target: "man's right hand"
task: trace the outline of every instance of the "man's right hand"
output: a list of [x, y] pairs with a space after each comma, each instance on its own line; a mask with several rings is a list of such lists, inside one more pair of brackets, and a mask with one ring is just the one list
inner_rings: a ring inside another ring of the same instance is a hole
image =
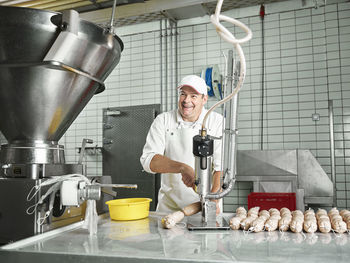
[[174, 161], [162, 155], [156, 154], [152, 159], [150, 164], [150, 168], [152, 172], [159, 173], [181, 173], [182, 177], [182, 180], [186, 186], [191, 187], [195, 190], [195, 173], [193, 168], [185, 163]]
[[180, 168], [180, 172], [182, 176], [182, 180], [183, 182], [186, 186], [194, 188], [195, 177], [195, 173], [193, 168], [185, 164], [182, 164], [184, 165]]

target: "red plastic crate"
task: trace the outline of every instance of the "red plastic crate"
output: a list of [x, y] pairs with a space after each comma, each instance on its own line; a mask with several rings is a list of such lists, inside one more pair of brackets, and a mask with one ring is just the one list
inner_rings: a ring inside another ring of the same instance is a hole
[[260, 210], [268, 210], [272, 208], [280, 209], [284, 207], [289, 208], [291, 211], [296, 210], [296, 194], [294, 193], [277, 193], [257, 192], [253, 192], [248, 195], [248, 209], [258, 206], [260, 207]]

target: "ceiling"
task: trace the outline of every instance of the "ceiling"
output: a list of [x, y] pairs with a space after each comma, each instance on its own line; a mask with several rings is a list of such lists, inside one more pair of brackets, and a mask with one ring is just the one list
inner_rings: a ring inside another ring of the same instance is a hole
[[[115, 26], [121, 26], [134, 24], [159, 20], [163, 18], [168, 18], [172, 20], [177, 20], [208, 15], [214, 13], [217, 1], [215, 0], [117, 0], [115, 22]], [[83, 18], [98, 23], [102, 23], [109, 19], [111, 15], [111, 11], [114, 1], [108, 0], [0, 0], [0, 5], [7, 6], [27, 7], [31, 8], [42, 9], [60, 12], [66, 10], [73, 9], [79, 12]], [[287, 1], [285, 0], [224, 0], [222, 11], [239, 8], [269, 3]]]
[[[0, 5], [9, 6], [26, 7], [40, 9], [44, 9], [54, 11], [61, 11], [65, 10], [74, 9], [79, 12], [83, 12], [96, 10], [111, 7], [114, 1], [110, 0], [0, 0]], [[128, 4], [137, 3], [143, 3], [149, 0], [117, 0], [117, 6]]]

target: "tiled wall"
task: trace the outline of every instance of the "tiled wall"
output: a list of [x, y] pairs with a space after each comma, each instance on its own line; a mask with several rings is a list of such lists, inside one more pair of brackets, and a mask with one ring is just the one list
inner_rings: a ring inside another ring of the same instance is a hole
[[[310, 149], [329, 176], [331, 171], [330, 156], [328, 101], [332, 99], [334, 107], [334, 127], [335, 135], [337, 206], [341, 208], [350, 207], [350, 56], [350, 2], [331, 3], [324, 7], [304, 9], [294, 3], [303, 1], [288, 1], [282, 6], [278, 4], [266, 5], [266, 15], [264, 21], [265, 60], [262, 62], [262, 30], [258, 7], [235, 10], [227, 13], [248, 25], [253, 30], [253, 40], [243, 45], [247, 63], [247, 77], [240, 95], [238, 125], [240, 132], [238, 143], [238, 149]], [[77, 150], [83, 138], [91, 138], [97, 146], [102, 146], [102, 109], [108, 107], [128, 106], [161, 103], [160, 76], [160, 39], [159, 22], [137, 26], [134, 32], [128, 28], [118, 30], [125, 47], [119, 64], [106, 81], [106, 90], [92, 99], [67, 132], [60, 143], [65, 145], [67, 162], [74, 162], [78, 160]], [[178, 22], [178, 37], [179, 77], [189, 74], [199, 74], [204, 67], [217, 63], [223, 73], [224, 61], [221, 52], [233, 48], [218, 37], [214, 28], [206, 17]], [[247, 204], [247, 195], [252, 189], [252, 183], [236, 183], [235, 188], [224, 201], [224, 211], [233, 211], [237, 206]], [[88, 175], [102, 175], [102, 157], [98, 155], [87, 155]], [[265, 65], [264, 84], [264, 103], [262, 107], [262, 65]], [[240, 30], [230, 27], [230, 31], [235, 31], [238, 38], [244, 35]], [[320, 121], [312, 121], [312, 113], [319, 113]], [[175, 96], [170, 87], [175, 87], [175, 83], [170, 83], [168, 95]], [[214, 104], [215, 99], [211, 99], [207, 106]]]

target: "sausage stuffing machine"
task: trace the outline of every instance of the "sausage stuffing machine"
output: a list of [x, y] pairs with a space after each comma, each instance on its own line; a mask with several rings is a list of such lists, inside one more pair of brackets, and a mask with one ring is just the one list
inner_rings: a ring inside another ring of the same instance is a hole
[[[65, 164], [64, 147], [57, 143], [94, 94], [104, 91], [103, 82], [118, 63], [123, 49], [123, 42], [109, 29], [104, 29], [92, 23], [80, 19], [78, 13], [74, 11], [59, 13], [34, 9], [11, 7], [0, 7], [0, 129], [9, 143], [1, 146], [0, 157], [0, 244], [11, 242], [56, 228], [83, 219], [83, 201], [92, 199], [97, 200], [101, 195], [101, 185], [89, 183], [84, 166], [81, 162], [77, 164]], [[83, 178], [65, 186], [68, 199], [62, 195], [62, 188], [49, 195], [44, 182], [65, 175], [79, 175]], [[63, 205], [72, 203], [72, 208]]]

